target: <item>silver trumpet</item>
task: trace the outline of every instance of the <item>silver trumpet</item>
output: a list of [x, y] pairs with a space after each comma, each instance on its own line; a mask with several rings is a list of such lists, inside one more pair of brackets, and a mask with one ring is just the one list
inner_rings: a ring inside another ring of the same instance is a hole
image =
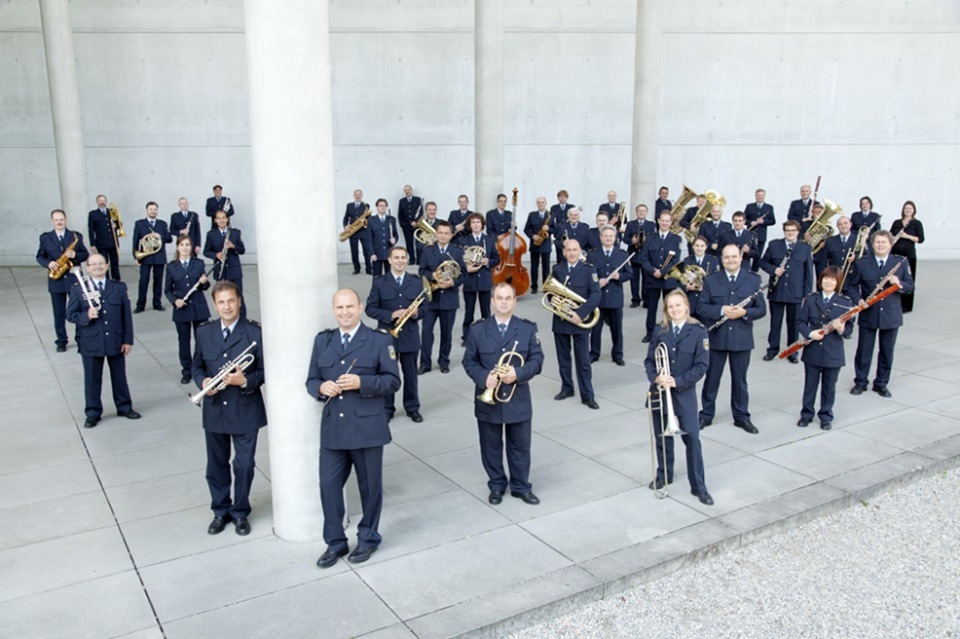
[[253, 351], [258, 343], [254, 341], [235, 358], [231, 361], [222, 366], [218, 373], [210, 380], [208, 384], [197, 393], [189, 398], [197, 406], [201, 406], [203, 399], [210, 390], [214, 389], [218, 392], [226, 388], [227, 385], [225, 380], [228, 374], [236, 370], [244, 371], [252, 365], [255, 359]]
[[70, 273], [77, 279], [80, 286], [83, 297], [87, 302], [89, 306], [99, 311], [102, 305], [99, 292], [81, 266], [75, 266], [70, 269]]
[[[657, 391], [648, 392], [648, 414], [650, 423], [651, 453], [654, 492], [658, 499], [663, 499], [668, 495], [666, 469], [667, 452], [666, 447], [666, 438], [686, 434], [680, 428], [679, 422], [674, 409], [670, 387], [662, 387], [658, 385]], [[658, 412], [661, 426], [660, 441], [661, 451], [664, 462], [664, 489], [657, 489], [656, 484], [657, 479], [656, 438], [654, 417], [654, 411]], [[655, 353], [655, 361], [658, 375], [671, 375], [669, 360], [669, 350], [665, 343], [661, 342], [657, 347]]]

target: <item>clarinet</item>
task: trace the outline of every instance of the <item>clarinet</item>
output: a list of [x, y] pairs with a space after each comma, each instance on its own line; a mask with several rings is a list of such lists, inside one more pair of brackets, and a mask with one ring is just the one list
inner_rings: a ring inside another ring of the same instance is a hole
[[[740, 308], [744, 308], [754, 301], [757, 297], [767, 289], [770, 285], [762, 285], [758, 290], [734, 306]], [[708, 328], [708, 332], [712, 331], [721, 326], [728, 321], [728, 317], [724, 315], [715, 323]]]
[[[778, 267], [780, 269], [785, 269], [787, 264], [789, 261], [792, 253], [793, 247], [791, 246], [787, 251], [785, 256], [781, 261]], [[781, 275], [774, 275], [769, 285], [771, 290], [776, 287]]]

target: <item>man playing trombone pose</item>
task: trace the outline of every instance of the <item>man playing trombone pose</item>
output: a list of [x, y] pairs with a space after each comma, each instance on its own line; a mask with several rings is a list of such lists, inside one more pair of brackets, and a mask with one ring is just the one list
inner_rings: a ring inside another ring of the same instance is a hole
[[[418, 393], [417, 357], [421, 347], [419, 320], [421, 313], [418, 307], [430, 302], [425, 298], [424, 287], [419, 278], [405, 273], [409, 255], [404, 247], [395, 246], [390, 249], [389, 259], [390, 273], [374, 279], [365, 309], [366, 315], [378, 321], [378, 328], [384, 331], [396, 330], [397, 321], [409, 314], [393, 341], [393, 346], [399, 358], [403, 381], [403, 408], [414, 423], [422, 422], [423, 418], [419, 411], [421, 404]], [[384, 397], [389, 420], [395, 415], [394, 392]], [[419, 305], [410, 315], [413, 304]]]
[[111, 219], [108, 209], [108, 201], [105, 195], [101, 194], [96, 197], [97, 208], [88, 212], [88, 236], [90, 253], [100, 253], [104, 255], [109, 265], [111, 280], [120, 281], [120, 273], [118, 257], [118, 231]]
[[[145, 310], [147, 293], [150, 282], [151, 274], [153, 278], [153, 292], [152, 303], [154, 310], [162, 311], [165, 307], [161, 304], [164, 270], [167, 261], [165, 245], [173, 239], [165, 221], [158, 219], [158, 206], [156, 202], [151, 201], [146, 204], [146, 218], [136, 221], [132, 238], [133, 254], [140, 266], [137, 302], [133, 312], [140, 313]], [[141, 253], [141, 242], [150, 236], [156, 236], [151, 239], [158, 243], [160, 247], [155, 250], [150, 249]]]
[[[489, 503], [499, 505], [509, 485], [512, 496], [532, 506], [540, 503], [529, 481], [532, 413], [532, 402], [528, 382], [542, 371], [543, 356], [535, 322], [513, 316], [517, 296], [511, 283], [500, 283], [495, 286], [492, 293], [494, 316], [476, 321], [469, 332], [463, 363], [464, 369], [475, 385], [475, 414], [478, 424], [482, 464], [488, 476]], [[503, 447], [504, 433], [506, 440], [506, 452], [509, 482], [503, 466]]]
[[[205, 435], [207, 458], [206, 475], [214, 518], [206, 531], [211, 535], [219, 534], [230, 521], [234, 521], [236, 535], [250, 534], [251, 528], [248, 520], [251, 510], [249, 499], [255, 468], [254, 460], [259, 429], [268, 424], [261, 388], [265, 384], [261, 325], [240, 317], [241, 291], [232, 281], [219, 281], [213, 288], [211, 297], [220, 318], [198, 328], [191, 376], [199, 389], [210, 389], [202, 398], [202, 423]], [[233, 496], [231, 500], [231, 442], [233, 446]], [[211, 382], [222, 372], [222, 380], [219, 384]], [[245, 352], [248, 362], [238, 361]]]

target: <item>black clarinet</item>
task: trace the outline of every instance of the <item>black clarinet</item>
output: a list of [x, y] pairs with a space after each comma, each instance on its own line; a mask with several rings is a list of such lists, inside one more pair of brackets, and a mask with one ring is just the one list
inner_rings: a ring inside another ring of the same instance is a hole
[[[786, 254], [780, 263], [777, 269], [786, 269], [786, 266], [790, 259], [793, 249], [793, 245], [787, 250]], [[768, 287], [772, 290], [775, 288], [781, 276], [781, 275], [774, 274], [773, 278]]]

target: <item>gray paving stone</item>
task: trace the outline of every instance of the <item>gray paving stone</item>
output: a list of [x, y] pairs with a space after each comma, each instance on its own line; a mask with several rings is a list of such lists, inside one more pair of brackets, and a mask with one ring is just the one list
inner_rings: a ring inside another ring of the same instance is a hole
[[73, 495], [68, 497], [32, 502], [0, 510], [0, 521], [9, 522], [0, 538], [0, 550], [74, 535], [83, 532], [113, 526], [115, 521], [102, 491], [97, 490]]
[[900, 455], [901, 449], [844, 431], [826, 433], [827, 436], [813, 437], [756, 454], [758, 457], [816, 479], [822, 480], [852, 469], [860, 468], [885, 458]]
[[404, 623], [399, 623], [362, 635], [357, 639], [417, 639], [417, 637]]
[[846, 432], [856, 434], [906, 450], [911, 450], [960, 433], [960, 420], [932, 412], [914, 409], [906, 413], [901, 412], [888, 415], [848, 428]]
[[855, 499], [862, 499], [871, 496], [877, 492], [884, 492], [897, 484], [907, 482], [925, 474], [928, 468], [934, 465], [928, 458], [912, 453], [903, 453], [860, 468], [847, 471], [825, 480], [825, 484], [839, 488], [854, 495]]
[[88, 459], [46, 466], [42, 468], [0, 475], [0, 508], [6, 508], [48, 500], [54, 498], [62, 498], [77, 494], [101, 490], [95, 471]]
[[431, 415], [431, 423], [414, 424], [410, 422], [411, 426], [398, 428], [393, 424], [405, 418], [395, 417], [391, 423], [394, 442], [412, 455], [422, 458], [466, 448], [477, 445], [478, 437], [475, 418], [465, 419], [462, 415], [459, 419], [441, 423], [434, 423]]
[[822, 483], [816, 483], [785, 493], [778, 498], [757, 503], [719, 516], [718, 521], [742, 533], [742, 543], [748, 543], [783, 530], [794, 527], [819, 516], [833, 509], [844, 507], [850, 503], [850, 497], [847, 491]]
[[915, 450], [916, 453], [932, 459], [943, 461], [955, 460], [960, 454], [960, 436], [953, 436]]
[[[157, 448], [101, 457], [97, 462], [97, 471], [104, 486], [108, 488], [192, 471], [203, 473], [206, 466], [206, 448], [196, 440]], [[128, 419], [123, 422], [132, 423]]]

